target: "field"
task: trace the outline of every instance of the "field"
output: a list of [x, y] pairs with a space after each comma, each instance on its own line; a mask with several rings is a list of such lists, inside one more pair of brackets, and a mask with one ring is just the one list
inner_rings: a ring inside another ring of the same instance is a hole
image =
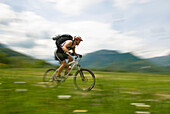
[[[137, 113], [150, 114], [170, 114], [170, 75], [166, 74], [142, 73], [125, 73], [107, 72], [103, 72], [95, 71], [94, 73], [96, 77], [96, 84], [93, 90], [88, 92], [83, 92], [76, 89], [73, 82], [73, 77], [71, 77], [64, 83], [60, 87], [49, 88], [45, 86], [41, 83], [43, 74], [46, 69], [40, 69], [0, 69], [0, 114], [16, 113], [33, 114], [46, 114], [50, 113], [61, 114], [84, 113], [89, 114], [133, 114]], [[64, 95], [70, 96], [68, 97], [58, 97]]]

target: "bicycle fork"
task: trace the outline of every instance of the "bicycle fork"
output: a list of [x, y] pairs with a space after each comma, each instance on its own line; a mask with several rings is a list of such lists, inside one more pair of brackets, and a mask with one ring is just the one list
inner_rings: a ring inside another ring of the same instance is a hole
[[80, 78], [81, 76], [82, 81], [86, 81], [85, 77], [80, 67], [80, 65], [77, 65], [77, 67], [80, 73]]

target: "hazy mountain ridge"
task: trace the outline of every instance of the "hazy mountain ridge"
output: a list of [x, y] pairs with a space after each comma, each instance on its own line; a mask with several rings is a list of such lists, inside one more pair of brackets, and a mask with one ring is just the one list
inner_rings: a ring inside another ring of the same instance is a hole
[[113, 50], [100, 50], [95, 52], [89, 53], [83, 56], [83, 58], [81, 62], [81, 64], [83, 67], [92, 68], [101, 69], [105, 69], [111, 71], [119, 71], [142, 72], [161, 72], [162, 70], [162, 68], [161, 68], [154, 63], [149, 60], [145, 59], [142, 59], [136, 56], [131, 53], [121, 53], [117, 51]]
[[149, 60], [153, 62], [158, 65], [163, 66], [170, 66], [170, 55], [166, 55], [168, 56], [164, 56], [151, 58]]

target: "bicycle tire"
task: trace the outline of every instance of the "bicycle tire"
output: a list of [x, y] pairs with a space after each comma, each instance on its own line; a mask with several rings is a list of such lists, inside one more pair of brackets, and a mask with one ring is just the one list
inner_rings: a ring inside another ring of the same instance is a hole
[[[92, 71], [91, 71], [88, 69], [82, 69], [78, 70], [75, 74], [74, 79], [74, 83], [77, 89], [84, 91], [89, 91], [94, 87], [95, 83], [95, 76]], [[84, 79], [81, 78], [81, 75], [85, 76], [84, 77]]]
[[50, 87], [50, 88], [55, 86], [56, 85], [56, 81], [55, 80], [51, 81], [50, 82], [50, 78], [52, 75], [56, 70], [55, 68], [51, 68], [49, 69], [45, 72], [43, 77], [43, 81], [46, 86]]

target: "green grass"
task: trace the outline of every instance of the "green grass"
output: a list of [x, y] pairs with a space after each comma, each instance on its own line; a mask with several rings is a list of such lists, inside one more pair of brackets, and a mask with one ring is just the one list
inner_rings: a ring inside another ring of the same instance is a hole
[[[88, 110], [87, 114], [132, 114], [136, 111], [147, 111], [153, 114], [170, 114], [170, 76], [167, 74], [141, 73], [125, 73], [107, 72], [103, 72], [95, 71], [94, 73], [96, 76], [96, 84], [94, 90], [87, 92], [83, 92], [76, 89], [73, 82], [73, 77], [69, 77], [61, 86], [53, 88], [47, 88], [37, 83], [42, 82], [42, 78], [43, 74], [47, 69], [40, 69], [0, 69], [0, 113], [3, 114], [9, 113], [40, 114], [54, 113], [61, 114], [72, 114], [74, 110]], [[150, 105], [150, 108], [138, 108], [135, 106], [131, 105], [131, 103], [145, 103], [146, 105]], [[57, 95], [71, 95], [71, 99], [58, 99]], [[16, 89], [27, 89], [27, 91], [16, 91]], [[25, 83], [13, 83], [15, 82], [27, 82]]]

